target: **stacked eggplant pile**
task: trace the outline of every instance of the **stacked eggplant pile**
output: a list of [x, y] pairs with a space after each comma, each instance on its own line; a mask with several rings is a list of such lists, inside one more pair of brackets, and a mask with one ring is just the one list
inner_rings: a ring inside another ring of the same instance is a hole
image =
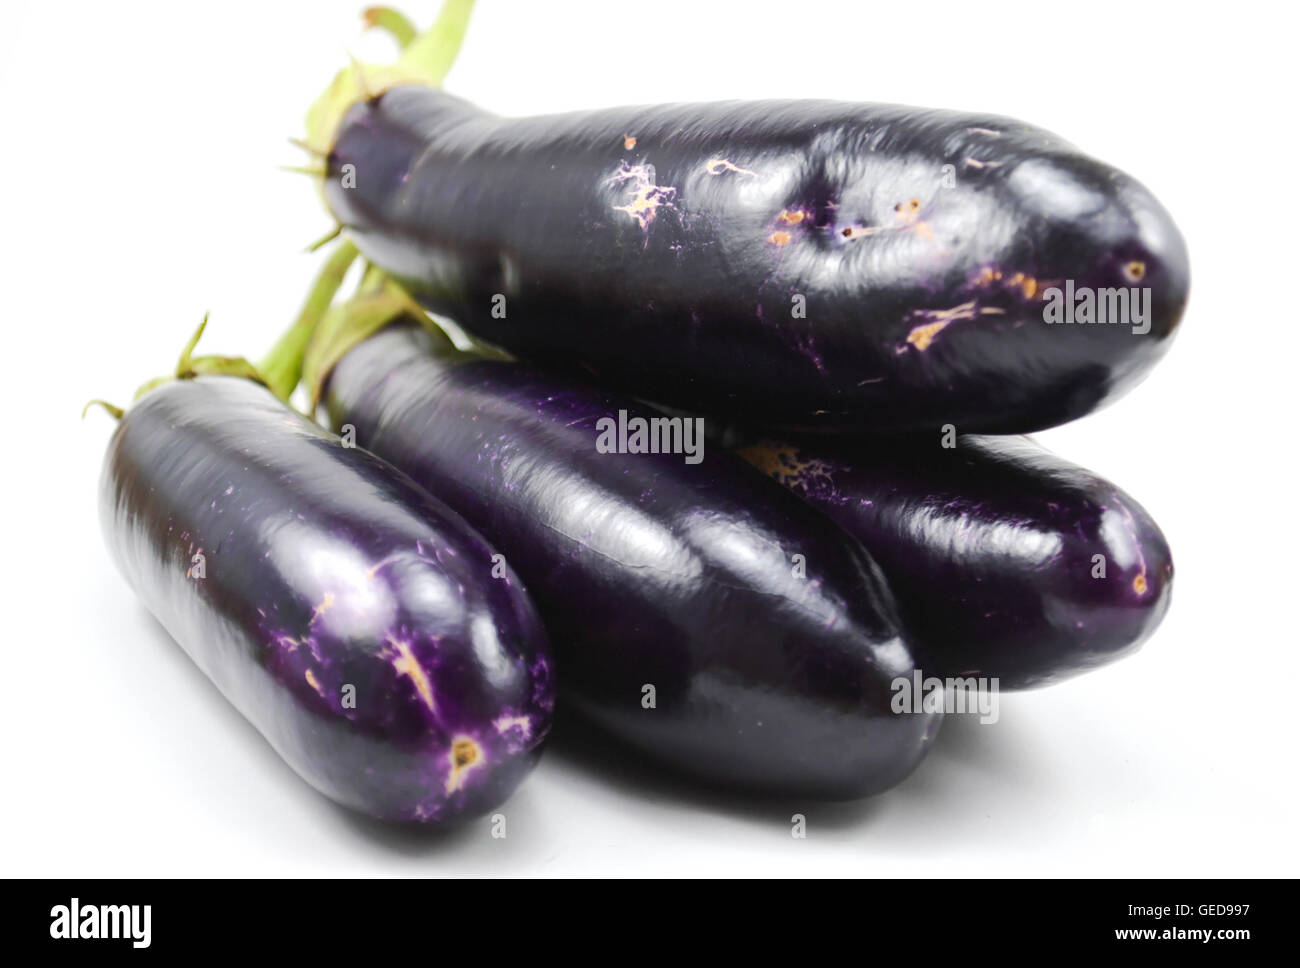
[[[521, 119], [499, 118], [439, 90], [466, 29], [471, 3], [451, 0], [425, 34], [391, 9], [366, 12], [403, 47], [396, 65], [345, 69], [309, 113], [306, 140], [325, 203], [339, 226], [327, 264], [298, 318], [261, 363], [184, 352], [173, 377], [152, 382], [120, 418], [104, 467], [101, 510], [110, 548], [134, 589], [189, 654], [300, 775], [333, 800], [382, 819], [447, 823], [496, 808], [537, 762], [557, 706], [656, 766], [735, 789], [824, 799], [877, 794], [908, 776], [935, 740], [946, 703], [899, 703], [900, 683], [982, 681], [1007, 689], [1048, 685], [1136, 650], [1168, 610], [1173, 568], [1161, 530], [1125, 492], [1019, 436], [1082, 416], [1134, 386], [1167, 348], [1187, 300], [1188, 255], [1171, 218], [1143, 186], [1042, 130], [1000, 117], [837, 102], [773, 102], [643, 107]], [[365, 261], [355, 293], [338, 295], [356, 259]], [[330, 430], [289, 406], [295, 391]]]

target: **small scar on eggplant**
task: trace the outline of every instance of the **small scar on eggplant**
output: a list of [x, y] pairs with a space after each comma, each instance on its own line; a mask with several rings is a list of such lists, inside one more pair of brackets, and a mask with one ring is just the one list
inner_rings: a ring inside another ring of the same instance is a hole
[[309, 669], [304, 672], [305, 681], [311, 686], [313, 690], [322, 695], [323, 695], [323, 690], [317, 678], [311, 669]]
[[1133, 579], [1132, 586], [1135, 592], [1139, 595], [1143, 595], [1147, 592], [1148, 584], [1145, 574], [1139, 574]]
[[947, 309], [925, 311], [922, 315], [929, 318], [931, 322], [915, 326], [909, 332], [906, 338], [906, 342], [921, 352], [926, 351], [941, 332], [953, 323], [965, 320], [971, 320], [983, 315], [1004, 315], [1005, 311], [999, 307], [979, 307], [974, 299], [958, 306]]
[[471, 738], [463, 737], [454, 741], [452, 747], [452, 761], [454, 769], [462, 769], [476, 762], [480, 756], [480, 750], [477, 744]]
[[393, 668], [397, 673], [410, 678], [420, 699], [429, 710], [437, 712], [431, 682], [407, 643], [399, 641], [390, 636], [389, 642], [397, 652], [397, 658], [391, 662]]
[[787, 225], [793, 225], [801, 223], [807, 216], [805, 212], [801, 210], [792, 210], [784, 209], [778, 214], [777, 219]]
[[334, 605], [334, 596], [332, 592], [325, 592], [321, 602], [313, 608], [312, 616], [308, 624], [314, 624], [317, 619]]
[[787, 486], [798, 486], [808, 478], [830, 478], [831, 464], [816, 458], [802, 459], [796, 446], [773, 441], [765, 440], [736, 451], [738, 455], [763, 473]]
[[480, 748], [474, 740], [468, 737], [462, 736], [454, 739], [448, 756], [451, 768], [445, 784], [445, 789], [448, 794], [455, 792], [463, 787], [467, 773], [479, 764], [482, 757]]
[[[921, 204], [920, 200], [916, 198], [912, 198], [907, 204], [907, 211], [913, 213], [919, 211]], [[903, 203], [899, 203], [894, 206], [894, 210], [901, 213], [904, 211], [904, 207]]]
[[504, 734], [513, 729], [518, 729], [526, 736], [531, 736], [532, 728], [532, 721], [528, 716], [522, 715], [504, 716], [493, 722], [499, 734]]
[[1037, 280], [1022, 273], [1016, 273], [1009, 280], [1010, 284], [1019, 287], [1026, 298], [1032, 298], [1038, 293], [1038, 284]]
[[[1025, 298], [1031, 299], [1038, 295], [1040, 288], [1040, 284], [1038, 280], [1021, 272], [1017, 272], [1005, 278], [1006, 285], [1020, 289]], [[985, 266], [973, 281], [976, 286], [986, 287], [998, 282], [1004, 282], [1004, 275], [1000, 270]]]
[[623, 140], [623, 145], [625, 150], [631, 150], [636, 147], [637, 138], [633, 136], [625, 136]]
[[707, 162], [704, 168], [707, 173], [714, 176], [722, 174], [724, 171], [728, 171], [743, 175], [753, 176], [757, 176], [757, 172], [741, 168], [729, 160], [721, 158], [715, 158]]
[[911, 330], [907, 337], [906, 342], [922, 352], [928, 349], [938, 334], [955, 320], [952, 319], [942, 319], [935, 322], [918, 326]]
[[1146, 268], [1144, 262], [1137, 260], [1129, 262], [1124, 268], [1124, 273], [1128, 279], [1134, 282], [1140, 281], [1145, 276]]
[[772, 233], [768, 238], [768, 242], [779, 247], [787, 245], [792, 239], [791, 233], [781, 230]]

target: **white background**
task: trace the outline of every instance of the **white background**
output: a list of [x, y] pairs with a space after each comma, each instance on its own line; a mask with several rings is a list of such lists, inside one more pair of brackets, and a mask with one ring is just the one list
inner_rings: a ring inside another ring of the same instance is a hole
[[[527, 113], [636, 102], [801, 96], [884, 101], [1002, 113], [1045, 126], [1147, 183], [1179, 221], [1193, 256], [1192, 302], [1172, 351], [1144, 384], [1106, 411], [1040, 436], [1052, 448], [1125, 486], [1165, 528], [1178, 570], [1171, 614], [1141, 654], [1052, 690], [1004, 696], [996, 727], [950, 718], [932, 755], [901, 788], [861, 804], [751, 803], [610, 766], [558, 743], [507, 806], [508, 838], [492, 840], [485, 820], [448, 835], [408, 836], [346, 815], [300, 781], [153, 622], [106, 557], [96, 518], [96, 480], [111, 420], [77, 413], [91, 395], [125, 402], [141, 380], [166, 371], [203, 312], [212, 311], [207, 350], [259, 356], [291, 317], [319, 260], [300, 251], [330, 226], [307, 179], [275, 169], [304, 161], [285, 140], [350, 49], [363, 60], [388, 60], [389, 42], [360, 34], [359, 1], [201, 4], [73, 3], [7, 5], [0, 30], [0, 320], [3, 324], [3, 649], [0, 664], [0, 873], [50, 876], [467, 874], [1296, 875], [1296, 571], [1297, 167], [1294, 115], [1294, 25], [1275, 22], [1274, 6], [1088, 3], [1073, 13], [1044, 3], [840, 2], [482, 3], [448, 87], [502, 113]], [[807, 840], [791, 839], [789, 816], [807, 814]], [[429, 23], [433, 0], [407, 11]]]

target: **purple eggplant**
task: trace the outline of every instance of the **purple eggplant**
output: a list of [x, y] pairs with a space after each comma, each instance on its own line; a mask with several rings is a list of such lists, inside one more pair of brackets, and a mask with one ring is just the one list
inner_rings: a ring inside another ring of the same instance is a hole
[[961, 436], [950, 449], [935, 442], [764, 442], [741, 449], [740, 454], [816, 507], [865, 544], [886, 574], [925, 669], [939, 677], [995, 677], [1002, 688], [1022, 688], [1052, 683], [1111, 661], [1137, 649], [1163, 618], [1170, 604], [1174, 564], [1161, 530], [1139, 504], [1114, 485], [1048, 452], [1028, 438]]
[[332, 422], [446, 501], [500, 549], [524, 579], [547, 625], [555, 650], [562, 699], [589, 724], [663, 765], [732, 788], [830, 798], [868, 795], [897, 783], [917, 765], [938, 729], [941, 711], [893, 712], [894, 685], [916, 669], [887, 588], [864, 549], [819, 514], [727, 451], [622, 453], [614, 445], [613, 424], [630, 428], [627, 451], [636, 451], [637, 420], [653, 415], [633, 402], [523, 364], [462, 354], [417, 327], [398, 323], [347, 351], [328, 378], [325, 397]]
[[333, 436], [283, 405], [264, 386], [225, 375], [169, 382], [149, 392], [124, 414], [108, 448], [101, 484], [101, 518], [110, 551], [132, 588], [180, 645], [296, 772], [322, 793], [343, 805], [388, 821], [446, 822], [483, 813], [501, 803], [536, 763], [550, 724], [553, 702], [552, 664], [543, 627], [518, 578], [464, 520], [387, 464], [363, 450], [346, 448]]
[[674, 407], [745, 419], [768, 427], [898, 433], [954, 424], [963, 432], [1022, 433], [1055, 425], [1084, 415], [1133, 386], [1166, 351], [1184, 308], [1190, 279], [1186, 247], [1170, 216], [1144, 186], [1037, 127], [995, 116], [825, 101], [735, 102], [614, 109], [532, 118], [501, 118], [426, 85], [400, 84], [348, 108], [325, 135], [324, 194], [329, 208], [362, 252], [433, 310], [453, 318], [479, 340], [551, 366], [578, 369], [623, 392]]

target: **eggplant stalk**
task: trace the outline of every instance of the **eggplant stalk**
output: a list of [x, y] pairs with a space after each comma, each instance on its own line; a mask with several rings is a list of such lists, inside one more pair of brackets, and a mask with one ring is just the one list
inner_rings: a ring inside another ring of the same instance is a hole
[[263, 360], [259, 368], [267, 385], [279, 399], [287, 401], [300, 381], [302, 372], [304, 351], [318, 325], [327, 312], [358, 253], [356, 247], [345, 240], [330, 256], [314, 283], [294, 323], [279, 339]]
[[372, 99], [391, 87], [401, 84], [420, 84], [439, 88], [454, 63], [464, 39], [473, 7], [473, 0], [445, 0], [437, 20], [429, 30], [417, 35], [407, 18], [387, 8], [371, 8], [364, 15], [368, 24], [384, 29], [394, 36], [402, 50], [400, 58], [392, 65], [363, 65], [355, 61], [341, 71], [308, 111], [306, 147], [314, 153], [327, 154], [333, 142], [336, 129], [347, 110], [359, 101]]

